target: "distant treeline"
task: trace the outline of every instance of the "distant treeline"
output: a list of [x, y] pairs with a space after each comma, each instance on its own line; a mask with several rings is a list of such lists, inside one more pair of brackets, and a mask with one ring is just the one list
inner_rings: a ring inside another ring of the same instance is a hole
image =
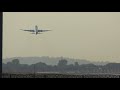
[[78, 62], [74, 62], [74, 64], [68, 64], [68, 61], [64, 59], [60, 60], [59, 61], [57, 65], [48, 65], [45, 63], [41, 62], [34, 64], [29, 65], [27, 64], [20, 64], [19, 60], [17, 59], [15, 59], [10, 62], [5, 63], [7, 64], [3, 63], [2, 66], [2, 72], [5, 73], [31, 73], [46, 72], [62, 73], [77, 73], [81, 74], [88, 73], [105, 73], [120, 74], [120, 63], [110, 63], [102, 66], [102, 65], [87, 64], [79, 65]]

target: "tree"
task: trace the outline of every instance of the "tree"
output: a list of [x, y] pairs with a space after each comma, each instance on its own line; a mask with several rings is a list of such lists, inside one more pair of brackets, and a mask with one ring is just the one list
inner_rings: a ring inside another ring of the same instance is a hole
[[75, 66], [79, 66], [78, 62], [75, 62], [74, 64]]
[[19, 59], [16, 59], [12, 60], [12, 63], [16, 65], [20, 64]]
[[35, 64], [34, 63], [34, 67], [36, 71], [44, 71], [49, 70], [48, 65], [45, 64], [47, 63], [40, 62]]
[[66, 66], [67, 64], [67, 60], [63, 59], [58, 62], [58, 66]]

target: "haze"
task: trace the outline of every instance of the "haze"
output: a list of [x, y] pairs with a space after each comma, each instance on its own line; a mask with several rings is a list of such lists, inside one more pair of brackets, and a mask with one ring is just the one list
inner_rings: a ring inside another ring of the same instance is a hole
[[[80, 59], [87, 59], [91, 61], [109, 61], [120, 62], [120, 13], [118, 12], [4, 12], [3, 15], [3, 58], [18, 57], [32, 57], [37, 56], [37, 57], [41, 56], [60, 57], [60, 56], [73, 58]], [[42, 33], [44, 34], [35, 35], [28, 32], [21, 31], [20, 29], [34, 29], [35, 25], [38, 25], [39, 30], [40, 29], [49, 29], [53, 31], [47, 32]]]

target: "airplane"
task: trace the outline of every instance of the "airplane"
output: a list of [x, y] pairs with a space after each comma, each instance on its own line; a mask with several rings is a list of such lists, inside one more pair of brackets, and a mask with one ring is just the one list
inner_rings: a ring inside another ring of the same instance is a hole
[[24, 31], [34, 32], [30, 34], [37, 34], [35, 35], [39, 34], [43, 34], [38, 32], [43, 32], [50, 31], [52, 30], [39, 30], [37, 25], [36, 25], [34, 30], [26, 30], [20, 29]]

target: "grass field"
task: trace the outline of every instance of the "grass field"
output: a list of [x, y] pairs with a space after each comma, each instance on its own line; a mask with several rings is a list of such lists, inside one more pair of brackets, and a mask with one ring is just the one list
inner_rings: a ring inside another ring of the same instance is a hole
[[77, 75], [73, 74], [58, 74], [54, 73], [56, 74], [52, 73], [47, 73], [46, 75], [46, 73], [32, 74], [12, 74], [4, 73], [3, 75], [2, 73], [2, 78], [120, 78], [120, 74], [81, 74], [79, 75], [75, 74]]

